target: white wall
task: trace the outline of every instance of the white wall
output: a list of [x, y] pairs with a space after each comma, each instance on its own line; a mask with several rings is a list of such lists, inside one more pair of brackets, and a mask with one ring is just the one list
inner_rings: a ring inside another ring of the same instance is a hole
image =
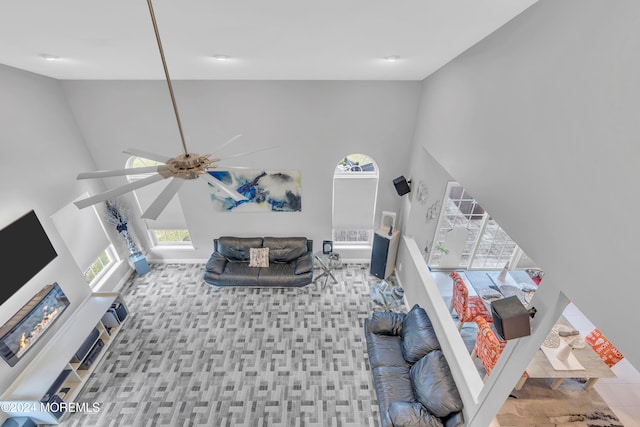
[[[532, 302], [539, 312], [532, 322], [532, 336], [511, 341], [477, 398], [477, 406], [466, 409], [470, 425], [487, 425], [506, 398], [568, 300], [572, 300], [620, 349], [630, 362], [640, 368], [640, 349], [635, 342], [633, 315], [640, 293], [632, 266], [640, 256], [638, 228], [634, 225], [640, 174], [636, 163], [640, 160], [638, 102], [640, 98], [640, 57], [640, 32], [637, 25], [640, 3], [628, 0], [614, 2], [574, 0], [557, 1], [542, 0], [425, 80], [411, 157], [420, 161], [412, 165], [411, 174], [418, 175], [434, 163], [422, 154], [423, 149], [478, 200], [547, 275]], [[421, 225], [416, 218], [414, 201], [404, 230], [419, 239], [428, 232], [429, 224]], [[417, 258], [401, 249], [398, 262], [406, 265], [399, 276], [408, 281]], [[461, 384], [463, 391], [477, 379], [472, 375]], [[447, 345], [450, 337], [439, 336]]]
[[[28, 301], [48, 283], [58, 282], [71, 303], [62, 316], [18, 363], [13, 368], [0, 359], [0, 390], [4, 390], [18, 375], [63, 322], [90, 293], [90, 289], [49, 216], [86, 191], [97, 191], [96, 184], [78, 184], [74, 178], [78, 169], [92, 169], [94, 165], [82, 139], [58, 81], [0, 65], [0, 151], [0, 195], [1, 199], [0, 218], [0, 229], [9, 224], [33, 208], [57, 252], [58, 256], [8, 300], [0, 306], [0, 325], [4, 324]], [[7, 259], [2, 255], [11, 247], [2, 247], [0, 261]], [[3, 270], [20, 266], [2, 264]]]
[[[224, 81], [178, 81], [173, 83], [190, 152], [209, 153], [226, 140], [239, 133], [244, 136], [218, 155], [232, 154], [273, 146], [277, 149], [232, 160], [228, 164], [259, 168], [300, 170], [302, 174], [302, 213], [214, 213], [206, 187], [201, 180], [186, 183], [178, 193], [196, 251], [155, 251], [151, 257], [206, 259], [211, 255], [213, 238], [222, 235], [303, 235], [312, 238], [317, 250], [323, 240], [331, 237], [331, 203], [332, 179], [335, 166], [343, 155], [360, 152], [370, 155], [381, 169], [376, 222], [382, 210], [397, 211], [400, 200], [393, 189], [392, 178], [406, 173], [420, 91], [420, 82]], [[128, 157], [120, 152], [128, 146], [173, 156], [182, 152], [166, 85], [163, 81], [64, 81], [63, 87], [87, 144], [100, 169], [121, 168]], [[119, 179], [111, 179], [110, 186], [125, 182]]]
[[[442, 205], [442, 203], [437, 204], [436, 218], [427, 220], [427, 212], [435, 204], [442, 201], [446, 191], [447, 183], [454, 180], [420, 143], [412, 148], [411, 165], [412, 193], [404, 197], [405, 219], [404, 234], [414, 239], [422, 252], [423, 256], [427, 255], [425, 248], [433, 249], [433, 239]], [[421, 182], [427, 188], [426, 197], [421, 201], [418, 197], [418, 188]]]
[[620, 349], [635, 367], [640, 367], [640, 349], [635, 342], [633, 313], [637, 311], [640, 289], [633, 267], [640, 257], [640, 233], [637, 224], [640, 147], [637, 140], [640, 133], [638, 102], [640, 98], [640, 31], [636, 21], [640, 11], [640, 3], [630, 0], [607, 2], [596, 0], [542, 0], [425, 80], [416, 133], [413, 155], [418, 154], [421, 145], [493, 215], [505, 230], [546, 273], [543, 286], [558, 286]]

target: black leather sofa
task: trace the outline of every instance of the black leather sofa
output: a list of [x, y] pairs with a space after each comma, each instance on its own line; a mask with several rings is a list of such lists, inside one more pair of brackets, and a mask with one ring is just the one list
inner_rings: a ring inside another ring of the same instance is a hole
[[[313, 241], [303, 237], [264, 237], [246, 238], [225, 236], [214, 240], [214, 251], [206, 265], [204, 277], [205, 282], [217, 286], [247, 286], [270, 287], [300, 287], [311, 283], [313, 279]], [[269, 267], [249, 267], [250, 248], [269, 248]]]
[[369, 361], [375, 386], [379, 406], [382, 427], [422, 426], [433, 427], [445, 426], [449, 427], [464, 426], [462, 412], [463, 404], [430, 320], [424, 309], [416, 305], [407, 314], [388, 312], [374, 312], [372, 317], [365, 319], [365, 332]]

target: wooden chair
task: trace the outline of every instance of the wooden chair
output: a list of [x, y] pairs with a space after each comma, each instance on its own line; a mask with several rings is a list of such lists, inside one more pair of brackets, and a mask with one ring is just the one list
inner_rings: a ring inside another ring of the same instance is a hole
[[469, 322], [473, 322], [476, 317], [480, 317], [484, 319], [488, 322], [492, 322], [492, 317], [486, 308], [485, 304], [479, 296], [469, 296], [467, 288], [459, 274], [455, 272], [449, 273], [453, 281], [453, 293], [449, 312], [450, 311], [455, 310], [459, 320], [458, 330], [462, 329], [464, 323]]
[[[476, 322], [478, 326], [478, 331], [474, 348], [471, 354], [472, 359], [478, 357], [486, 373], [483, 382], [487, 377], [497, 362], [506, 344], [506, 341], [499, 339], [493, 330], [491, 324], [481, 317], [477, 317]], [[528, 377], [525, 371], [515, 388], [519, 390], [521, 388]]]
[[598, 328], [596, 328], [585, 337], [585, 340], [608, 366], [612, 367], [624, 358], [624, 357], [614, 345], [602, 334]]

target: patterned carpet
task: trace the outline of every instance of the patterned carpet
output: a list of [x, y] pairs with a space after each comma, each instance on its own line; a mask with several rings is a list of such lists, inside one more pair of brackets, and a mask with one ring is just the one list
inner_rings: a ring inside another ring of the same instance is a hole
[[216, 291], [201, 280], [203, 265], [155, 264], [150, 274], [138, 278], [135, 273], [121, 290], [131, 313], [130, 319], [107, 351], [76, 401], [101, 404], [100, 412], [67, 414], [61, 423], [62, 427], [117, 426], [379, 426], [377, 402], [368, 365], [362, 320], [375, 308], [368, 295], [369, 286], [379, 280], [368, 274], [368, 265], [349, 265], [335, 273], [339, 283], [322, 289], [314, 284], [302, 289], [262, 289], [228, 288]]
[[[126, 325], [117, 336], [77, 398], [80, 404], [101, 404], [97, 413], [69, 413], [62, 419], [61, 427], [105, 427], [292, 426], [378, 427], [380, 423], [376, 397], [369, 368], [362, 322], [376, 308], [368, 295], [370, 285], [380, 280], [368, 274], [368, 265], [352, 264], [334, 272], [339, 283], [323, 288], [313, 284], [301, 289], [263, 289], [225, 288], [218, 291], [202, 282], [202, 264], [155, 264], [150, 273], [140, 277], [134, 274], [121, 290], [131, 313]], [[504, 426], [620, 426], [619, 422], [594, 391], [576, 393], [563, 385], [559, 392], [552, 392], [546, 383], [533, 389], [535, 382], [529, 379], [517, 399], [509, 398], [497, 417]], [[473, 346], [475, 329], [464, 327], [462, 333], [470, 352]]]

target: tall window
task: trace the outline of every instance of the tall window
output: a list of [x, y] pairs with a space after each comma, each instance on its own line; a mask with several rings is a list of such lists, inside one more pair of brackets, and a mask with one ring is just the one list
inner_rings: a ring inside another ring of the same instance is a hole
[[[77, 209], [73, 203], [69, 203], [50, 217], [74, 259], [90, 286], [95, 287], [114, 265], [118, 258], [100, 220], [96, 205], [82, 209]], [[88, 197], [87, 192], [79, 198]]]
[[100, 254], [84, 273], [85, 280], [91, 285], [99, 280], [109, 268], [116, 258], [114, 252], [113, 246], [111, 245]]
[[339, 245], [370, 245], [372, 241], [374, 218], [377, 197], [378, 179], [379, 175], [377, 166], [371, 158], [363, 154], [351, 154], [341, 159], [336, 166], [333, 179], [333, 209], [332, 216], [333, 238], [334, 242]]
[[[155, 246], [191, 246], [191, 241], [190, 236], [186, 226], [186, 222], [177, 194], [169, 203], [161, 213], [156, 220], [143, 220], [146, 226], [151, 240]], [[138, 189], [133, 192], [136, 199], [142, 211], [151, 204], [160, 193], [167, 183], [162, 181]], [[156, 166], [162, 164], [152, 160], [142, 158], [135, 156], [131, 156], [127, 162], [126, 167], [135, 167]], [[150, 176], [147, 174], [127, 176], [129, 182], [131, 182]]]
[[442, 211], [432, 246], [430, 250], [428, 264], [433, 268], [491, 269], [502, 268], [507, 262], [514, 266], [514, 262], [526, 256], [511, 238], [462, 186], [454, 182], [448, 184]]

